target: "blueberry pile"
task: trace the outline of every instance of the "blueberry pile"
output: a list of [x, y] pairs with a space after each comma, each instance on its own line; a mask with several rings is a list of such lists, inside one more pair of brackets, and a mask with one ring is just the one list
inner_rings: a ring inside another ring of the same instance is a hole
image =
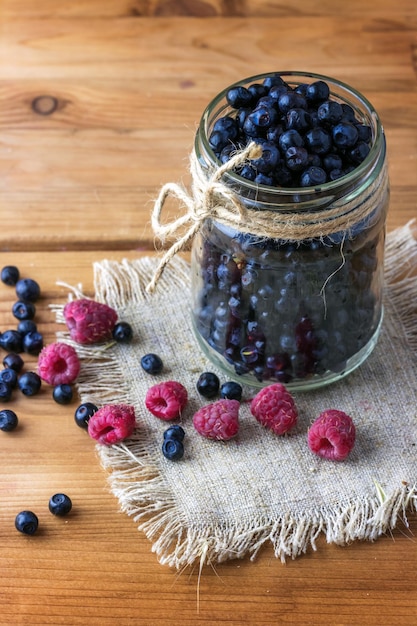
[[254, 83], [246, 87], [242, 85], [232, 87], [227, 91], [226, 100], [231, 109], [230, 113], [217, 119], [209, 135], [209, 143], [217, 158], [224, 164], [236, 150], [242, 149], [252, 141], [262, 145], [262, 156], [236, 169], [239, 175], [258, 184], [287, 188], [316, 186], [339, 179], [357, 167], [369, 154], [372, 138], [372, 128], [357, 118], [353, 107], [332, 97], [327, 83], [322, 80], [290, 86], [278, 73], [265, 78], [262, 83]]
[[370, 341], [377, 329], [381, 316], [381, 271], [384, 237], [380, 224], [357, 235], [354, 240], [343, 242], [343, 263], [339, 247], [324, 239], [310, 239], [297, 243], [261, 238], [238, 232], [228, 233], [220, 226], [208, 221], [199, 234], [194, 251], [196, 273], [195, 279], [194, 324], [202, 347], [218, 357], [226, 370], [240, 376], [245, 375], [260, 382], [271, 381], [287, 384], [325, 376], [328, 372], [343, 373], [349, 359], [355, 355]]

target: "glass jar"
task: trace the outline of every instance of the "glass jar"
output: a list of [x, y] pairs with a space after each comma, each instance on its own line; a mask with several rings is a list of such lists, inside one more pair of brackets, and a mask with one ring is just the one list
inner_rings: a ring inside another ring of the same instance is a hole
[[[308, 390], [339, 380], [363, 363], [376, 344], [383, 316], [382, 302], [385, 225], [389, 194], [385, 137], [378, 115], [369, 102], [351, 87], [329, 77], [298, 72], [283, 72], [279, 75], [293, 88], [318, 81], [325, 81], [329, 87], [331, 100], [348, 105], [354, 110], [357, 122], [371, 128], [370, 150], [364, 160], [339, 178], [314, 186], [280, 187], [256, 183], [230, 170], [223, 173], [220, 183], [233, 193], [253, 225], [259, 217], [263, 219], [261, 228], [252, 228], [243, 218], [240, 226], [232, 226], [217, 216], [206, 218], [194, 239], [192, 247], [192, 320], [198, 342], [206, 356], [230, 378], [257, 387], [279, 382], [294, 390]], [[209, 143], [210, 134], [216, 121], [222, 117], [237, 115], [226, 99], [229, 86], [209, 104], [203, 114], [195, 139], [195, 155], [203, 176], [208, 180], [222, 165]], [[235, 84], [246, 86], [263, 83], [270, 73], [248, 78]], [[265, 215], [270, 220], [272, 236], [265, 224]]]

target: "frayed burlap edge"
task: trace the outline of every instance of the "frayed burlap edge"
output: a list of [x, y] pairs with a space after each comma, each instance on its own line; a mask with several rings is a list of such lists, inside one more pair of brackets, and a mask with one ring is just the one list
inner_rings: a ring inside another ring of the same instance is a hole
[[[110, 489], [119, 502], [121, 511], [132, 517], [138, 527], [152, 543], [152, 548], [161, 563], [180, 569], [195, 562], [205, 563], [220, 562], [249, 555], [253, 559], [266, 542], [272, 543], [275, 555], [284, 562], [288, 558], [295, 558], [311, 548], [315, 550], [317, 537], [323, 534], [328, 543], [344, 545], [356, 540], [374, 540], [396, 526], [400, 519], [407, 527], [407, 512], [417, 511], [417, 485], [399, 484], [397, 489], [387, 495], [377, 483], [374, 497], [341, 502], [336, 506], [321, 507], [298, 517], [288, 513], [272, 520], [260, 516], [249, 523], [217, 524], [201, 526], [188, 526], [176, 505], [176, 501], [169, 485], [150, 456], [146, 439], [138, 430], [137, 434], [125, 443], [109, 447], [97, 445], [97, 452], [103, 468], [110, 473], [108, 477]], [[155, 268], [155, 259], [144, 258], [134, 262], [123, 260], [121, 264], [105, 260], [94, 264], [96, 299], [105, 302], [119, 310], [133, 302], [142, 303], [151, 297], [155, 299], [169, 286], [175, 286], [180, 290], [189, 288], [189, 265], [178, 257], [168, 272], [161, 277], [157, 292], [152, 297], [146, 293], [146, 283]], [[417, 260], [417, 243], [412, 234], [414, 221], [388, 235], [386, 247], [386, 297], [392, 299], [398, 320], [411, 349], [417, 352], [417, 334], [415, 300], [412, 295], [417, 293], [417, 278], [415, 271]], [[76, 348], [83, 363], [77, 386], [82, 401], [93, 401], [98, 404], [130, 402], [128, 390], [118, 361], [107, 346], [82, 347], [77, 344]], [[72, 288], [70, 298], [82, 296], [81, 288]], [[62, 306], [55, 307], [58, 322], [63, 322]], [[59, 332], [57, 337], [71, 343], [67, 332]], [[100, 376], [96, 376], [98, 364], [100, 368]]]

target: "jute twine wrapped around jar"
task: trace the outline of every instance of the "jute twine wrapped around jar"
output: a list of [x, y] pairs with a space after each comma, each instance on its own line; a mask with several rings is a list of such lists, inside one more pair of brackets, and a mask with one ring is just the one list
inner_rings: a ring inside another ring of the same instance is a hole
[[[338, 232], [348, 232], [352, 226], [371, 215], [387, 192], [388, 182], [385, 165], [373, 182], [366, 188], [361, 197], [356, 196], [351, 200], [344, 198], [316, 211], [278, 210], [255, 210], [244, 205], [239, 195], [222, 181], [223, 176], [246, 163], [261, 157], [263, 148], [258, 144], [251, 142], [242, 150], [235, 153], [225, 164], [207, 171], [202, 168], [194, 151], [190, 155], [190, 170], [192, 179], [191, 194], [182, 185], [175, 183], [168, 183], [163, 186], [154, 205], [151, 222], [155, 236], [163, 242], [166, 238], [178, 235], [183, 227], [187, 227], [186, 232], [177, 239], [163, 256], [151, 280], [147, 286], [147, 291], [152, 294], [165, 267], [176, 254], [186, 248], [200, 229], [204, 221], [209, 219], [242, 232], [251, 234], [261, 238], [272, 238], [288, 241], [300, 241], [310, 238], [318, 238]], [[168, 224], [161, 223], [161, 216], [165, 202], [170, 195], [176, 198], [186, 207], [186, 213]]]

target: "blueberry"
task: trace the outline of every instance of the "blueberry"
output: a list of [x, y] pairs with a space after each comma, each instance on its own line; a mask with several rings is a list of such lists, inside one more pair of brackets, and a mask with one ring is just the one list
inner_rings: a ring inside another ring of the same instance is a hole
[[289, 129], [294, 129], [302, 133], [309, 129], [311, 125], [311, 117], [309, 113], [305, 110], [301, 108], [294, 108], [296, 109], [291, 109], [286, 113], [287, 127]]
[[317, 111], [318, 118], [320, 122], [331, 125], [335, 124], [341, 120], [343, 116], [343, 110], [340, 104], [336, 101], [332, 101], [328, 100], [320, 105]]
[[20, 275], [19, 270], [16, 266], [9, 265], [2, 268], [0, 278], [3, 283], [9, 286], [15, 286], [18, 280]]
[[20, 353], [23, 349], [22, 344], [22, 337], [21, 333], [16, 330], [5, 330], [0, 336], [0, 347], [8, 352]]
[[37, 324], [32, 320], [30, 319], [20, 320], [17, 326], [17, 330], [22, 336], [30, 332], [37, 332]]
[[23, 335], [22, 342], [22, 347], [23, 351], [29, 354], [37, 356], [41, 351], [43, 347], [43, 335], [37, 331], [33, 332], [29, 332]]
[[15, 520], [15, 528], [20, 532], [27, 535], [34, 535], [38, 528], [38, 517], [31, 511], [24, 510], [17, 514]]
[[4, 383], [10, 386], [12, 389], [16, 387], [17, 383], [18, 375], [16, 371], [14, 369], [10, 368], [6, 368], [2, 370], [0, 370], [0, 382]]
[[32, 279], [28, 278], [18, 280], [16, 284], [16, 294], [18, 298], [24, 301], [29, 302], [35, 302], [39, 299], [40, 295], [40, 287], [38, 283]]
[[8, 353], [4, 358], [2, 363], [5, 368], [10, 368], [16, 371], [16, 372], [20, 372], [24, 364], [22, 357], [18, 354], [12, 353]]
[[18, 301], [13, 304], [12, 310], [12, 314], [19, 320], [31, 320], [34, 318], [36, 311], [35, 305], [31, 302]]
[[308, 85], [305, 91], [305, 96], [307, 101], [314, 102], [321, 102], [326, 100], [329, 98], [330, 92], [329, 88], [326, 82], [321, 80], [318, 80]]
[[94, 413], [98, 411], [98, 407], [94, 404], [90, 402], [85, 402], [78, 406], [75, 412], [74, 417], [76, 423], [80, 428], [87, 429], [88, 427], [88, 423], [90, 418]]
[[302, 137], [298, 131], [293, 129], [284, 131], [279, 138], [279, 146], [284, 153], [288, 148], [295, 146], [296, 147], [301, 147], [304, 145], [304, 141]]
[[22, 393], [26, 396], [31, 396], [36, 395], [39, 391], [41, 387], [41, 380], [38, 374], [34, 372], [29, 371], [21, 375], [18, 381], [18, 386]]
[[229, 105], [234, 108], [238, 108], [248, 106], [253, 102], [253, 97], [250, 91], [242, 86], [237, 86], [229, 89], [226, 95], [226, 99]]
[[306, 100], [303, 95], [292, 91], [281, 94], [278, 100], [278, 106], [281, 113], [285, 114], [292, 109], [297, 109], [299, 108], [306, 109], [307, 105]]
[[128, 343], [132, 341], [133, 335], [133, 330], [130, 324], [126, 322], [118, 322], [114, 327], [112, 333], [113, 338], [116, 342], [121, 343]]
[[163, 362], [161, 358], [157, 355], [153, 353], [149, 353], [141, 357], [141, 365], [144, 371], [152, 375], [157, 375], [162, 371], [163, 367]]
[[339, 147], [344, 148], [348, 148], [353, 147], [358, 139], [358, 131], [355, 125], [351, 123], [347, 122], [341, 122], [334, 126], [332, 130], [332, 135], [334, 144]]
[[67, 384], [60, 384], [54, 387], [52, 395], [54, 400], [59, 404], [63, 405], [70, 404], [73, 398], [73, 390], [71, 385]]
[[327, 178], [326, 173], [322, 168], [318, 167], [311, 166], [305, 170], [302, 174], [300, 180], [301, 187], [317, 186], [325, 183]]
[[294, 171], [299, 171], [305, 169], [308, 163], [308, 153], [306, 149], [301, 147], [294, 147], [289, 147], [285, 154], [286, 164], [289, 170]]
[[354, 164], [360, 164], [366, 157], [370, 153], [370, 148], [368, 144], [362, 141], [358, 141], [354, 147], [349, 151], [349, 157]]
[[323, 155], [329, 152], [332, 146], [331, 136], [329, 134], [324, 128], [317, 127], [310, 130], [306, 133], [305, 140], [306, 144], [310, 151], [316, 154]]
[[8, 384], [4, 382], [0, 381], [0, 400], [4, 402], [6, 402], [10, 400], [12, 393], [12, 387]]
[[273, 107], [267, 106], [264, 104], [256, 107], [253, 111], [246, 119], [250, 121], [253, 125], [259, 129], [267, 129], [274, 125], [278, 121], [278, 116], [277, 112]]
[[6, 432], [12, 431], [17, 427], [18, 423], [18, 418], [15, 412], [11, 410], [5, 409], [0, 411], [0, 430]]
[[264, 142], [262, 145], [262, 154], [259, 158], [251, 160], [251, 164], [258, 172], [262, 173], [267, 174], [274, 170], [279, 162], [280, 158], [279, 150], [275, 144], [268, 142]]
[[218, 377], [215, 373], [211, 372], [203, 372], [200, 376], [196, 384], [197, 390], [203, 397], [207, 398], [211, 398], [215, 397], [218, 393], [220, 385], [220, 382]]
[[220, 398], [231, 399], [241, 401], [243, 392], [242, 387], [239, 383], [232, 381], [227, 381], [221, 385], [220, 390]]
[[69, 496], [62, 493], [58, 493], [50, 497], [49, 503], [49, 510], [53, 515], [58, 516], [65, 516], [71, 511], [72, 507], [72, 502]]
[[176, 439], [182, 442], [183, 441], [185, 436], [185, 432], [183, 428], [179, 425], [175, 424], [166, 429], [163, 434], [163, 438], [166, 439]]
[[163, 440], [162, 449], [163, 455], [170, 460], [178, 460], [182, 458], [184, 454], [184, 447], [183, 443], [178, 439], [168, 438]]

